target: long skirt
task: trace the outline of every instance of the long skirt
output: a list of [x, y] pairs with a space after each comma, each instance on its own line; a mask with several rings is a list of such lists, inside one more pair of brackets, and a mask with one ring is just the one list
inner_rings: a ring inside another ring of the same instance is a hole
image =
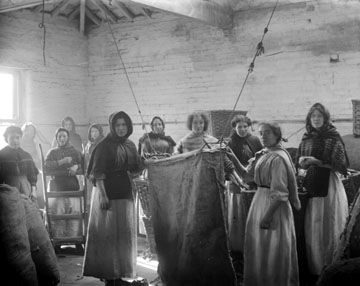
[[227, 200], [228, 232], [229, 238], [229, 242], [230, 250], [239, 252], [243, 253], [244, 249], [245, 228], [246, 224], [247, 214], [247, 210], [244, 206], [244, 202], [241, 199], [240, 191], [237, 186], [230, 182], [228, 185]]
[[[80, 237], [83, 235], [83, 224], [81, 219], [70, 219], [66, 220], [53, 220], [49, 222], [50, 226], [51, 235], [55, 238]], [[47, 211], [51, 214], [59, 214], [57, 215], [66, 214], [79, 214], [83, 211], [81, 205], [81, 198], [77, 197], [71, 198], [57, 197], [59, 198], [48, 198], [48, 202], [49, 208]], [[49, 180], [48, 188], [50, 192], [54, 191], [63, 192], [66, 196], [66, 191], [59, 188], [57, 188], [56, 184], [50, 182]]]
[[318, 197], [309, 199], [305, 215], [305, 229], [306, 251], [308, 260], [309, 270], [311, 274], [319, 275], [323, 267], [332, 263], [333, 257], [336, 249], [340, 241], [340, 235], [345, 227], [348, 214], [348, 203], [344, 187], [339, 177], [335, 172], [331, 172], [329, 180], [329, 189], [326, 197]]
[[295, 230], [293, 215], [291, 207], [289, 202], [281, 202], [279, 206], [274, 213], [270, 229], [260, 229], [260, 223], [271, 203], [270, 196], [270, 190], [265, 188], [258, 188], [251, 205], [246, 224], [246, 229], [244, 251], [244, 285], [247, 286], [265, 285], [270, 286], [295, 286], [299, 285], [298, 263], [297, 256]]
[[123, 278], [134, 278], [136, 273], [136, 255], [137, 251], [136, 232], [136, 221], [134, 201], [126, 199], [112, 200], [110, 209], [104, 210], [100, 208], [100, 191], [94, 186], [92, 193], [92, 198], [84, 260], [83, 269], [83, 275], [95, 277], [108, 280], [113, 280]]

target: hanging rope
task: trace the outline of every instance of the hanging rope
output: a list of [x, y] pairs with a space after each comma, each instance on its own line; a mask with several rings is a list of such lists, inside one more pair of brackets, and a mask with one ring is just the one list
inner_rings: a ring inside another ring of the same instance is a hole
[[106, 17], [109, 28], [114, 42], [117, 50], [118, 55], [120, 59], [125, 74], [134, 100], [139, 114], [141, 119], [143, 128], [145, 131], [146, 136], [148, 137], [151, 148], [154, 153], [156, 153], [155, 149], [152, 144], [147, 130], [145, 121], [144, 120], [136, 97], [134, 92], [133, 87], [128, 74], [124, 63], [116, 40], [109, 20], [105, 12], [105, 17]]
[[222, 142], [223, 138], [233, 116], [238, 103], [243, 91], [249, 77], [250, 73], [252, 73], [254, 69], [255, 65], [255, 62], [256, 58], [262, 54], [264, 54], [265, 50], [263, 45], [263, 41], [267, 32], [268, 32], [268, 28], [269, 26], [275, 11], [279, 0], [277, 0], [271, 14], [268, 22], [264, 30], [262, 37], [260, 41], [257, 45], [255, 54], [249, 66], [247, 74], [245, 78], [238, 96], [233, 107], [232, 112], [231, 112], [226, 124], [223, 132], [220, 138], [220, 142]]
[[44, 33], [43, 36], [43, 58], [44, 66], [46, 66], [46, 58], [45, 53], [46, 37], [46, 27], [44, 23], [44, 18], [45, 8], [44, 10], [45, 4], [45, 0], [43, 0], [42, 3], [42, 19], [41, 23], [38, 24], [40, 25], [38, 25], [41, 30], [42, 28]]

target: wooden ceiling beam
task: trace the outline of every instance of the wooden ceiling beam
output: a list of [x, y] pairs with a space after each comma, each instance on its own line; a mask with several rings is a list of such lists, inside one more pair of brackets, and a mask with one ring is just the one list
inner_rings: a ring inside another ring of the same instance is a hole
[[88, 18], [95, 24], [99, 26], [101, 25], [101, 21], [87, 6], [85, 12], [85, 13]]
[[77, 15], [78, 14], [80, 13], [80, 5], [78, 5], [72, 12], [71, 11], [67, 17], [69, 20], [73, 20]]
[[132, 22], [135, 17], [131, 11], [122, 3], [115, 0], [114, 0], [113, 5], [117, 7], [117, 8], [121, 10], [121, 11], [125, 16], [127, 18]]
[[91, 0], [93, 4], [105, 14], [105, 18], [107, 18], [113, 23], [117, 23], [118, 19], [111, 13], [105, 5], [104, 3], [99, 0]]
[[[2, 13], [14, 11], [22, 9], [29, 8], [40, 5], [44, 4], [43, 3], [43, 1], [35, 1], [30, 3], [17, 5], [12, 5], [8, 7], [2, 8], [0, 8], [0, 13]], [[52, 3], [55, 1], [53, 0], [45, 0], [45, 4]]]
[[142, 14], [150, 19], [151, 19], [151, 11], [149, 9], [145, 8], [141, 8], [141, 10]]
[[86, 3], [85, 1], [87, 0], [80, 0], [80, 21], [79, 26], [80, 24], [79, 29], [81, 34], [84, 35], [85, 29], [85, 15]]
[[68, 4], [69, 4], [71, 0], [65, 0], [63, 1], [56, 7], [51, 11], [51, 15], [52, 17], [57, 15], [66, 8]]
[[226, 5], [227, 2], [223, 5], [216, 3], [203, 0], [127, 0], [129, 1], [138, 4], [168, 12], [187, 17], [215, 26], [219, 27], [223, 29], [231, 29], [233, 26], [233, 11], [230, 5]]

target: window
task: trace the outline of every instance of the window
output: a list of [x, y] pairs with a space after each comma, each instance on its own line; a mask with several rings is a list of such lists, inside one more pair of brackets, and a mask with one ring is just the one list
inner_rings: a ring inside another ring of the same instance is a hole
[[18, 119], [18, 82], [19, 76], [16, 71], [6, 71], [0, 69], [0, 109], [0, 121], [6, 121], [10, 122]]
[[19, 117], [19, 83], [20, 73], [18, 70], [8, 69], [4, 69], [0, 67], [0, 149], [4, 147], [6, 143], [3, 138], [3, 134], [5, 130], [9, 125], [18, 123]]

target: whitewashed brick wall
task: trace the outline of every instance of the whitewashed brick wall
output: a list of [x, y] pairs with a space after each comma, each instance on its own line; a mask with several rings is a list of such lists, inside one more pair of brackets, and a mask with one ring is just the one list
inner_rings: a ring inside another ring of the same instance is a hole
[[[60, 126], [63, 118], [68, 115], [73, 117], [77, 123], [84, 125], [88, 124], [86, 113], [86, 101], [88, 74], [87, 39], [79, 33], [76, 25], [60, 18], [51, 18], [47, 14], [45, 18], [46, 34], [46, 67], [43, 62], [43, 30], [37, 26], [41, 21], [41, 14], [29, 12], [17, 12], [13, 13], [0, 14], [0, 67], [12, 67], [20, 70], [23, 77], [23, 92], [21, 96], [21, 117], [18, 124], [31, 120], [51, 142], [56, 127]], [[87, 126], [77, 128], [85, 140]]]
[[[194, 110], [231, 109], [239, 92], [254, 53], [270, 15], [271, 8], [249, 12], [236, 13], [234, 30], [225, 31], [187, 19], [164, 14], [155, 14], [153, 19], [137, 18], [134, 23], [123, 23], [112, 26], [118, 44], [143, 115], [147, 123], [155, 115], [161, 115], [167, 122], [167, 133], [178, 139], [187, 133], [184, 123], [188, 114]], [[255, 120], [281, 120], [285, 138], [302, 127], [307, 111], [314, 102], [321, 102], [328, 107], [334, 118], [339, 121], [335, 124], [342, 135], [352, 133], [352, 110], [351, 99], [359, 98], [360, 82], [360, 39], [357, 35], [360, 27], [359, 8], [344, 4], [343, 8], [336, 9], [330, 3], [319, 7], [314, 1], [293, 6], [289, 5], [279, 8], [276, 12], [264, 41], [265, 55], [257, 58], [254, 72], [251, 74], [238, 105], [238, 109], [247, 110], [250, 117]], [[109, 114], [116, 110], [126, 110], [136, 122], [134, 136], [136, 140], [143, 132], [140, 127], [140, 119], [109, 29], [107, 24], [89, 31], [89, 73], [90, 77], [88, 113], [90, 122], [106, 122]], [[290, 138], [289, 146], [297, 146], [302, 135], [302, 131]], [[331, 64], [329, 60], [332, 54], [339, 54], [339, 62]]]

